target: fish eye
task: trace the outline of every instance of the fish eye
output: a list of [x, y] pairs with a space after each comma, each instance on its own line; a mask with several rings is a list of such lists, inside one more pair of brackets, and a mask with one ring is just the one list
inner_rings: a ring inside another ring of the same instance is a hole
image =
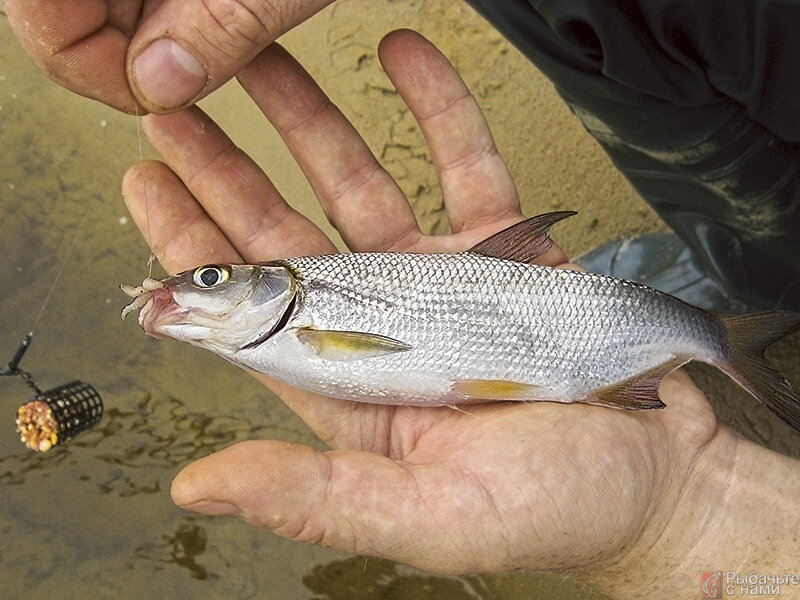
[[192, 278], [193, 282], [197, 287], [204, 288], [212, 288], [222, 284], [228, 280], [230, 275], [229, 269], [214, 265], [197, 268], [194, 272]]

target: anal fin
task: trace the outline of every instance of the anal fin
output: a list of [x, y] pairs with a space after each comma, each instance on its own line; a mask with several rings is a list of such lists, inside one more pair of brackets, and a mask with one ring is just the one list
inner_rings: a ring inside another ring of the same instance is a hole
[[661, 380], [668, 374], [687, 362], [685, 359], [676, 358], [634, 377], [601, 389], [594, 392], [591, 398], [584, 402], [588, 404], [631, 410], [641, 410], [660, 409], [666, 406], [659, 397], [659, 388]]

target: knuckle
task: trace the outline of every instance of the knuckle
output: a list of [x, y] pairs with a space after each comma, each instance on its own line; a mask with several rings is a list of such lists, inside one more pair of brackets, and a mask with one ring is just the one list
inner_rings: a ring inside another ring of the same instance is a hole
[[210, 44], [227, 56], [236, 57], [240, 55], [242, 47], [253, 47], [259, 50], [272, 42], [282, 30], [285, 20], [284, 9], [280, 2], [259, 0], [202, 0], [213, 30], [217, 35], [211, 40], [208, 31], [203, 32]]

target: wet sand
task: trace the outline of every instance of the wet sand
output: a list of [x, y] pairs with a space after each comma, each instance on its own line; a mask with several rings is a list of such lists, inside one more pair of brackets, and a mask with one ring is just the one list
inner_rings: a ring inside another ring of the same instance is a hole
[[[291, 412], [245, 374], [210, 355], [182, 344], [147, 339], [132, 320], [120, 323], [119, 310], [126, 301], [116, 286], [140, 281], [146, 271], [147, 250], [126, 214], [119, 190], [121, 175], [138, 157], [135, 120], [72, 94], [45, 80], [17, 46], [5, 21], [0, 19], [0, 137], [4, 146], [0, 171], [0, 251], [0, 362], [4, 362], [33, 323], [63, 261], [65, 268], [35, 329], [33, 346], [21, 365], [46, 389], [78, 377], [93, 384], [105, 398], [106, 416], [98, 429], [42, 456], [24, 450], [13, 431], [13, 413], [30, 392], [17, 379], [0, 379], [6, 425], [0, 428], [0, 525], [6, 549], [0, 571], [4, 599], [60, 594], [65, 597], [124, 598], [245, 598], [256, 597], [341, 599], [416, 598], [602, 598], [571, 575], [518, 574], [496, 577], [437, 578], [387, 561], [351, 557], [287, 541], [234, 520], [199, 517], [174, 508], [168, 493], [171, 478], [189, 461], [246, 438], [274, 438], [323, 446]], [[421, 135], [380, 68], [375, 47], [384, 34], [401, 26], [426, 34], [453, 61], [484, 110], [515, 178], [528, 216], [556, 208], [579, 210], [580, 214], [558, 228], [557, 241], [572, 255], [619, 236], [664, 229], [660, 222], [615, 170], [540, 74], [480, 18], [460, 2], [396, 1], [376, 9], [374, 2], [342, 0], [282, 40], [351, 119], [410, 198], [426, 232], [447, 231], [440, 194]], [[330, 231], [309, 187], [274, 133], [236, 84], [229, 84], [202, 104], [244, 150], [250, 152], [292, 204]], [[710, 369], [693, 368], [705, 390], [714, 392], [717, 413], [751, 437], [782, 451], [798, 453], [798, 437], [769, 413]], [[779, 367], [800, 383], [797, 335], [772, 352]]]

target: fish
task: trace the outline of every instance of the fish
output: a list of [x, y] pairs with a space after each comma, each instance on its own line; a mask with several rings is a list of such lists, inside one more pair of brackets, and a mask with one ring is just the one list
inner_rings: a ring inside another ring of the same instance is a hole
[[139, 308], [138, 322], [147, 334], [157, 338], [171, 338], [204, 348], [237, 365], [326, 396], [368, 403], [432, 407], [503, 401], [582, 403], [632, 410], [663, 409], [659, 393], [660, 379], [692, 359], [716, 366], [795, 429], [800, 430], [800, 399], [790, 383], [763, 358], [767, 346], [800, 326], [800, 313], [777, 311], [722, 317], [647, 286], [613, 277], [535, 264], [535, 260], [551, 248], [550, 227], [576, 212], [558, 211], [529, 218], [486, 239], [466, 251], [452, 253], [360, 252], [288, 258], [255, 264], [207, 264], [161, 280], [148, 278], [139, 286], [120, 286], [134, 300], [122, 310], [122, 317]]

